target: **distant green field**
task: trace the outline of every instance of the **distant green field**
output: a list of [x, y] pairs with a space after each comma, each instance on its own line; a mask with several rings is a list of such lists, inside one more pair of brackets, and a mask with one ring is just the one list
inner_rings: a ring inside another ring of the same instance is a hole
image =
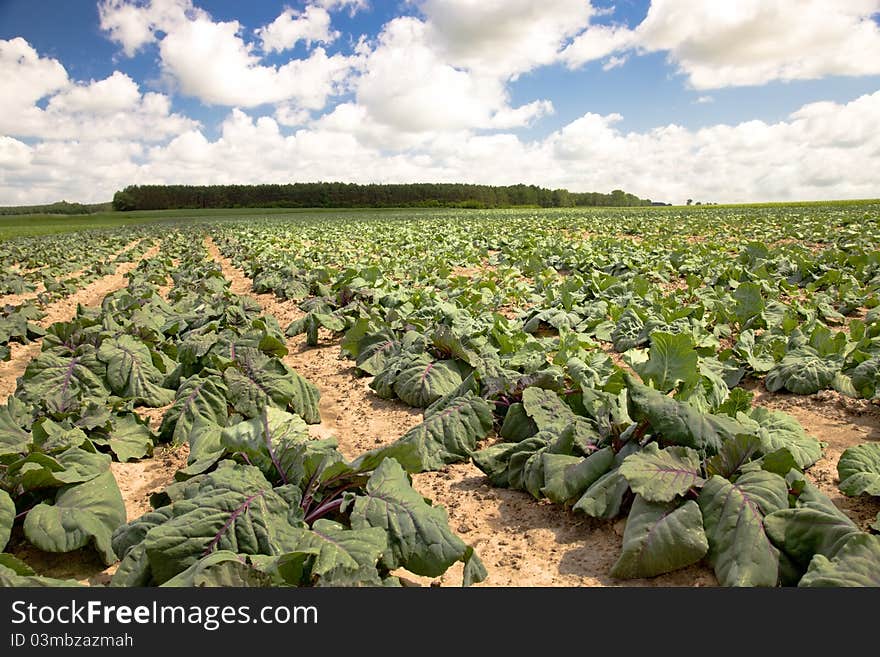
[[[39, 215], [33, 214], [0, 216], [0, 241], [16, 237], [44, 235], [93, 229], [109, 228], [158, 222], [184, 222], [188, 220], [202, 220], [245, 217], [262, 217], [270, 215], [337, 214], [335, 213], [364, 212], [360, 209], [327, 209], [323, 208], [307, 209], [275, 208], [231, 208], [227, 209], [193, 209], [117, 212], [113, 211], [86, 215]], [[392, 208], [366, 210], [371, 213], [394, 212]], [[430, 212], [433, 210], [415, 209], [408, 209], [408, 213]]]
[[0, 216], [0, 241], [16, 237], [43, 235], [92, 229], [113, 228], [126, 225], [146, 223], [162, 220], [160, 217], [150, 218], [132, 216], [121, 213], [110, 212], [88, 215], [22, 215]]
[[[302, 216], [348, 214], [392, 214], [404, 211], [410, 216], [420, 214], [436, 214], [444, 210], [425, 208], [277, 208], [264, 208], [186, 209], [120, 212], [111, 211], [84, 215], [43, 215], [37, 214], [0, 216], [0, 241], [23, 236], [33, 236], [152, 223], [184, 223], [190, 220], [201, 221], [221, 219], [273, 216], [279, 218], [292, 215]], [[879, 200], [855, 200], [851, 201], [808, 201], [800, 202], [686, 206], [645, 206], [638, 208], [639, 212], [674, 212], [682, 210], [701, 212], [716, 210], [720, 208], [767, 209], [775, 208], [876, 206]], [[584, 207], [569, 210], [586, 214], [618, 210], [628, 213], [633, 212], [634, 208], [602, 208]]]

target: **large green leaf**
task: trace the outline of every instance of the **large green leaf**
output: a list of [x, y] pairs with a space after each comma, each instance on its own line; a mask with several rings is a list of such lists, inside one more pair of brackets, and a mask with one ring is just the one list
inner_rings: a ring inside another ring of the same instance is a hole
[[185, 478], [204, 473], [220, 460], [226, 453], [226, 449], [221, 442], [223, 428], [210, 421], [199, 417], [195, 421], [189, 434], [189, 453], [187, 459], [187, 466], [178, 471], [176, 478]]
[[473, 453], [472, 458], [474, 464], [488, 476], [493, 485], [503, 487], [520, 487], [511, 481], [511, 464], [515, 456], [519, 454], [525, 454], [527, 458], [547, 446], [546, 433], [541, 433], [537, 435], [516, 443], [498, 443]]
[[462, 382], [461, 374], [454, 362], [450, 360], [431, 362], [426, 362], [422, 360], [416, 360], [400, 371], [395, 380], [394, 387], [395, 394], [403, 401], [410, 406], [424, 408], [441, 398], [456, 391]]
[[79, 448], [71, 448], [54, 456], [35, 452], [9, 465], [7, 473], [8, 480], [25, 491], [58, 487], [90, 481], [108, 470], [111, 460], [109, 455], [90, 452]]
[[857, 394], [861, 397], [871, 399], [875, 397], [880, 387], [880, 357], [876, 356], [862, 362], [854, 368], [851, 374], [851, 382]]
[[756, 318], [760, 316], [764, 309], [764, 301], [762, 297], [762, 288], [758, 283], [746, 282], [740, 284], [734, 292], [733, 297], [737, 302], [734, 308], [734, 313], [739, 323], [743, 327]]
[[112, 427], [109, 434], [108, 443], [109, 447], [121, 462], [142, 458], [152, 453], [154, 436], [147, 423], [132, 413], [119, 416], [114, 416], [112, 420]]
[[522, 396], [524, 411], [532, 419], [539, 430], [546, 430], [561, 432], [574, 421], [575, 415], [571, 409], [564, 403], [554, 391], [532, 386], [525, 389]]
[[103, 340], [98, 350], [97, 358], [106, 365], [107, 380], [113, 393], [134, 403], [155, 407], [160, 407], [172, 402], [174, 398], [174, 391], [161, 387], [166, 376], [153, 363], [149, 348], [143, 343], [129, 335], [121, 335], [115, 338]]
[[396, 356], [400, 351], [400, 343], [389, 330], [366, 336], [357, 344], [356, 363], [358, 368], [367, 374], [374, 375], [385, 369], [390, 359]]
[[641, 496], [648, 502], [671, 502], [676, 496], [683, 495], [692, 488], [702, 486], [705, 481], [701, 474], [701, 464], [699, 454], [693, 450], [686, 447], [669, 447], [661, 450], [656, 443], [650, 443], [641, 450], [627, 457], [620, 466], [619, 471], [627, 480], [633, 491]]
[[367, 483], [365, 494], [355, 497], [351, 518], [352, 528], [357, 530], [372, 527], [380, 527], [386, 531], [389, 546], [382, 558], [387, 568], [392, 569], [402, 567], [415, 574], [433, 577], [442, 574], [456, 561], [467, 561], [473, 552], [449, 529], [445, 508], [431, 506], [411, 487], [408, 476], [398, 463], [392, 459], [386, 459], [376, 469]]
[[[526, 439], [534, 435], [538, 430], [536, 423], [526, 412], [523, 403], [514, 403], [508, 409], [498, 435], [508, 442], [518, 442]], [[528, 387], [527, 391], [532, 389]]]
[[851, 496], [866, 494], [880, 497], [880, 445], [873, 443], [867, 443], [847, 448], [840, 457], [837, 468], [840, 481], [839, 487], [842, 492]]
[[12, 499], [6, 491], [0, 489], [0, 552], [2, 552], [9, 540], [16, 513], [15, 505]]
[[667, 442], [700, 450], [710, 455], [718, 452], [725, 441], [731, 439], [739, 434], [749, 433], [748, 429], [740, 423], [726, 415], [715, 415], [703, 413], [687, 402], [680, 402], [637, 382], [630, 374], [626, 373], [625, 377], [628, 393], [628, 405], [629, 415], [638, 422], [647, 421], [654, 433], [658, 434]]
[[362, 571], [373, 576], [368, 579], [378, 579], [377, 563], [388, 547], [385, 529], [378, 527], [369, 527], [358, 529], [348, 529], [339, 523], [324, 519], [320, 519], [314, 523], [310, 529], [301, 529], [294, 532], [298, 538], [296, 546], [291, 552], [301, 552], [314, 554], [314, 559], [309, 571], [313, 578], [319, 578], [326, 583], [332, 582], [334, 577], [343, 576]]
[[26, 453], [32, 439], [30, 433], [24, 428], [30, 425], [30, 412], [25, 404], [15, 397], [9, 397], [6, 406], [0, 406], [0, 459], [6, 456]]
[[709, 476], [716, 475], [729, 479], [740, 470], [742, 466], [761, 453], [761, 441], [757, 436], [742, 434], [725, 442], [718, 454], [706, 460], [706, 471]]
[[701, 377], [698, 367], [698, 358], [694, 346], [693, 340], [688, 334], [672, 334], [655, 331], [650, 335], [651, 343], [648, 360], [634, 366], [637, 372], [645, 382], [652, 383], [653, 387], [663, 392], [670, 391], [679, 384], [686, 386], [698, 383]]
[[[765, 455], [786, 447], [794, 457], [798, 465], [802, 469], [806, 468], [818, 461], [822, 454], [822, 447], [818, 440], [807, 434], [798, 421], [791, 416], [781, 411], [770, 410], [756, 405], [746, 417], [759, 425], [754, 431], [761, 441], [761, 450]], [[744, 415], [739, 415], [745, 425], [749, 425]]]
[[708, 557], [722, 586], [776, 586], [779, 578], [779, 552], [769, 540], [763, 525], [763, 516], [788, 507], [788, 487], [783, 477], [763, 471], [745, 473], [733, 483], [722, 477], [715, 475], [708, 480], [700, 493], [699, 502], [709, 546]]
[[117, 560], [111, 545], [112, 532], [126, 521], [125, 506], [119, 489], [111, 472], [107, 472], [87, 482], [66, 487], [59, 490], [52, 505], [41, 503], [29, 511], [24, 523], [24, 532], [29, 541], [42, 550], [49, 552], [69, 552], [86, 546], [92, 543], [107, 565]]
[[225, 370], [223, 375], [228, 391], [230, 401], [237, 411], [248, 417], [256, 417], [266, 405], [272, 405], [283, 410], [290, 410], [300, 415], [308, 424], [320, 423], [318, 404], [320, 394], [317, 388], [277, 358], [269, 358], [257, 349], [249, 348], [240, 348], [236, 353], [236, 358], [233, 365]]
[[48, 418], [41, 418], [32, 425], [33, 449], [40, 452], [50, 454], [81, 446], [87, 441], [87, 436], [80, 428], [70, 426], [69, 422], [57, 423]]
[[421, 471], [437, 470], [448, 464], [468, 459], [476, 447], [478, 441], [484, 438], [492, 427], [493, 418], [491, 405], [481, 398], [470, 393], [463, 396], [453, 398], [441, 408], [429, 410], [423, 422], [409, 430], [396, 443], [385, 449], [395, 449], [395, 446], [412, 445], [418, 454]]
[[589, 487], [573, 506], [573, 510], [580, 511], [594, 518], [612, 519], [619, 515], [625, 494], [629, 491], [629, 483], [620, 472], [618, 467], [604, 474]]
[[15, 395], [28, 405], [36, 405], [43, 402], [50, 411], [62, 413], [74, 411], [90, 402], [103, 403], [110, 394], [110, 388], [105, 384], [106, 368], [91, 351], [68, 357], [59, 355], [50, 351], [45, 351], [32, 360], [27, 367]]
[[764, 373], [769, 371], [775, 366], [776, 362], [766, 343], [756, 342], [754, 331], [750, 328], [740, 333], [736, 344], [733, 351], [744, 360], [752, 369], [755, 373]]
[[265, 407], [258, 417], [243, 421], [223, 429], [220, 436], [220, 444], [230, 453], [240, 453], [247, 456], [249, 463], [257, 467], [270, 479], [281, 478], [285, 483], [292, 474], [289, 470], [291, 452], [299, 444], [309, 440], [308, 427], [301, 417], [270, 407]]
[[765, 386], [769, 391], [774, 392], [784, 389], [797, 394], [812, 394], [822, 390], [831, 388], [835, 377], [841, 369], [842, 363], [842, 357], [834, 356], [822, 357], [807, 346], [788, 353], [783, 358], [767, 375], [765, 379]]
[[0, 587], [14, 587], [19, 588], [26, 587], [30, 588], [41, 587], [79, 587], [82, 585], [74, 580], [64, 580], [34, 575], [22, 575], [0, 562]]
[[541, 493], [553, 502], [565, 504], [570, 504], [579, 498], [584, 492], [613, 466], [614, 460], [614, 453], [612, 447], [605, 447], [595, 452], [586, 458], [559, 454], [542, 453], [544, 482]]
[[177, 445], [186, 443], [195, 421], [200, 418], [215, 425], [225, 426], [228, 416], [228, 403], [226, 399], [226, 388], [220, 377], [212, 375], [206, 377], [194, 376], [183, 382], [178, 390], [174, 404], [165, 412], [160, 429], [160, 437]]
[[613, 577], [626, 578], [651, 577], [676, 570], [697, 562], [708, 552], [708, 545], [698, 504], [693, 499], [682, 504], [678, 502], [656, 503], [647, 501], [637, 494], [629, 515], [623, 537], [623, 551], [610, 573]]
[[880, 587], [880, 536], [861, 533], [850, 538], [831, 559], [818, 553], [811, 562], [807, 572], [800, 581], [799, 586], [806, 587]]
[[835, 506], [831, 500], [812, 485], [808, 484], [799, 496], [795, 507], [778, 510], [766, 516], [764, 522], [767, 534], [775, 545], [785, 552], [788, 557], [802, 569], [806, 568], [816, 553], [831, 559], [851, 537], [860, 531], [853, 521]]
[[258, 570], [245, 562], [244, 558], [231, 551], [222, 550], [210, 553], [179, 574], [163, 583], [162, 587], [210, 587], [237, 588], [246, 587], [250, 588], [267, 587], [273, 585], [271, 576]]
[[181, 573], [214, 550], [229, 550], [239, 554], [276, 556], [291, 551], [296, 544], [295, 529], [302, 524], [298, 505], [292, 510], [290, 502], [274, 490], [259, 470], [254, 466], [226, 465], [207, 475], [199, 475], [168, 490], [173, 495], [171, 504], [119, 528], [113, 537], [113, 546], [124, 555], [120, 577], [129, 577], [134, 581], [148, 579], [160, 584]]

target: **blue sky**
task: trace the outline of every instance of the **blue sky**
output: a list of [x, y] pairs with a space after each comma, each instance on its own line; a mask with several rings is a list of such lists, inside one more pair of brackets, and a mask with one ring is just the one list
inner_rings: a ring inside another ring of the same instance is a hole
[[363, 182], [457, 181], [505, 184], [524, 182], [583, 191], [606, 191], [618, 187], [655, 199], [677, 202], [688, 196], [714, 202], [879, 196], [880, 163], [880, 0], [850, 0], [844, 3], [803, 0], [716, 2], [712, 0], [549, 0], [539, 3], [522, 0], [295, 0], [287, 3], [222, 0], [0, 0], [0, 96], [14, 99], [0, 117], [0, 204], [105, 200], [125, 184], [263, 182], [329, 179]]

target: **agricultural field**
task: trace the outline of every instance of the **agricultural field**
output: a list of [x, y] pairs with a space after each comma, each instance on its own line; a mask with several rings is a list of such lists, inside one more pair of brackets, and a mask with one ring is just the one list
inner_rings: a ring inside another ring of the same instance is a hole
[[219, 586], [489, 585], [497, 586], [880, 586], [880, 202], [863, 203], [596, 209], [298, 212], [243, 216], [225, 213], [150, 215], [149, 222], [44, 235], [19, 234], [0, 243], [0, 481], [0, 585]]

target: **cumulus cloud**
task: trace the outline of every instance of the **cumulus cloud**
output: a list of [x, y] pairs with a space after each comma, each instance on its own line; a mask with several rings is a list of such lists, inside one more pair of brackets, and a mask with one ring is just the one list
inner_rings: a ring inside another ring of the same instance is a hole
[[302, 13], [288, 7], [269, 25], [254, 31], [261, 40], [264, 52], [280, 52], [292, 48], [300, 41], [304, 41], [309, 48], [313, 42], [328, 44], [334, 41], [339, 36], [339, 32], [331, 30], [331, 16], [325, 8], [309, 4]]
[[209, 17], [207, 13], [193, 6], [192, 0], [151, 0], [146, 3], [135, 3], [128, 0], [102, 0], [98, 5], [100, 27], [107, 32], [110, 39], [120, 44], [126, 56], [132, 56], [145, 46], [158, 40], [159, 36], [157, 32], [170, 32], [192, 19]]
[[10, 40], [0, 40], [0, 95], [4, 100], [4, 114], [29, 107], [41, 99], [52, 93], [65, 88], [70, 84], [66, 71], [62, 64], [54, 59], [40, 57], [34, 48], [23, 38], [17, 37]]
[[[61, 63], [53, 59], [42, 57], [24, 39], [0, 40], [0, 93], [7, 103], [0, 117], [0, 134], [17, 137], [35, 137], [47, 139], [75, 139], [83, 141], [123, 138], [134, 138], [145, 141], [160, 140], [196, 126], [197, 122], [171, 111], [169, 97], [158, 93], [141, 93], [138, 85], [128, 76], [117, 71], [103, 80], [84, 82], [71, 81]], [[37, 103], [47, 98], [44, 109]]]
[[635, 29], [637, 46], [649, 51], [667, 51], [669, 60], [676, 64], [694, 88], [706, 89], [730, 86], [763, 84], [773, 80], [815, 79], [831, 75], [880, 75], [880, 28], [871, 16], [880, 10], [880, 0], [847, 0], [843, 2], [828, 2], [824, 0], [739, 0], [735, 2], [717, 2], [713, 0], [653, 0], [644, 21]]
[[[560, 56], [563, 62], [570, 68], [577, 68], [587, 63], [626, 49], [635, 44], [635, 33], [626, 27], [618, 26], [597, 25], [589, 27], [577, 36], [562, 52]], [[613, 57], [609, 61], [619, 62], [618, 66], [626, 60], [621, 57]]]
[[[514, 106], [509, 87], [520, 76], [553, 63], [575, 69], [596, 61], [607, 71], [644, 52], [665, 52], [693, 88], [702, 89], [829, 75], [879, 73], [878, 27], [870, 17], [880, 0], [821, 3], [816, 0], [745, 0], [736, 3], [672, 0], [655, 0], [638, 27], [607, 22], [614, 15], [583, 0], [413, 0], [418, 14], [389, 20], [374, 39], [363, 38], [345, 54], [327, 49], [340, 46], [331, 12], [362, 10], [367, 4], [359, 0], [311, 0], [302, 11], [286, 9], [271, 23], [254, 32], [235, 21], [216, 21], [189, 0], [105, 0], [99, 5], [102, 27], [128, 56], [151, 46], [170, 89], [229, 110], [216, 138], [196, 122], [172, 111], [169, 95], [147, 92], [121, 71], [99, 80], [73, 81], [59, 61], [39, 54], [23, 39], [0, 40], [0, 92], [5, 102], [0, 118], [0, 204], [36, 203], [64, 198], [86, 201], [108, 200], [115, 190], [132, 183], [247, 183], [321, 179], [365, 182], [456, 181], [507, 184], [522, 182], [581, 191], [622, 189], [657, 200], [738, 201], [877, 196], [876, 163], [880, 155], [880, 91], [845, 103], [811, 103], [776, 123], [748, 121], [693, 130], [673, 124], [637, 132], [623, 131], [621, 115], [586, 113], [538, 140], [514, 133], [554, 112], [552, 101], [538, 98]], [[309, 54], [277, 64], [278, 54], [305, 41]], [[267, 105], [271, 116], [254, 117], [248, 109]], [[331, 100], [349, 91], [352, 95], [326, 109]], [[696, 103], [711, 102], [711, 96], [694, 94]]]
[[590, 3], [583, 0], [545, 0], [539, 3], [528, 0], [425, 0], [421, 5], [430, 33], [428, 37], [442, 56], [453, 65], [495, 77], [510, 78], [556, 61], [567, 40], [585, 28], [596, 13]]
[[[320, 109], [326, 105], [328, 97], [342, 91], [358, 59], [340, 54], [328, 55], [324, 48], [314, 48], [305, 59], [292, 59], [279, 66], [265, 64], [258, 54], [256, 44], [244, 38], [242, 25], [237, 21], [214, 21], [208, 13], [194, 6], [191, 0], [152, 0], [143, 4], [135, 4], [128, 0], [105, 0], [99, 7], [102, 27], [111, 39], [121, 44], [125, 54], [132, 55], [148, 43], [158, 43], [160, 63], [163, 76], [170, 87], [208, 104], [244, 107], [281, 103], [301, 109]], [[310, 48], [313, 43], [332, 43], [339, 34], [332, 30], [329, 10], [347, 6], [358, 8], [362, 3], [340, 2], [320, 2], [309, 6], [301, 13], [288, 8], [270, 24], [255, 31], [266, 53], [280, 52], [293, 47], [300, 41], [305, 41]]]
[[281, 66], [264, 65], [239, 35], [241, 27], [237, 21], [218, 22], [201, 18], [188, 22], [165, 36], [160, 43], [161, 64], [164, 72], [177, 86], [182, 93], [199, 98], [205, 103], [246, 107], [292, 100], [302, 107], [320, 110], [326, 103], [328, 96], [336, 92], [346, 79], [352, 64], [349, 57], [338, 54], [328, 56], [324, 48], [315, 48], [306, 59], [293, 59]]
[[546, 100], [538, 100], [519, 107], [510, 106], [506, 75], [499, 76], [496, 70], [476, 66], [469, 68], [453, 65], [434, 41], [436, 31], [431, 23], [414, 17], [399, 17], [386, 24], [374, 48], [364, 56], [361, 75], [355, 83], [357, 101], [367, 112], [365, 119], [407, 133], [519, 127], [527, 125], [544, 115], [552, 113], [552, 103]]
[[90, 144], [75, 141], [47, 142], [31, 146], [11, 138], [0, 139], [0, 203], [42, 202], [60, 198], [94, 201], [109, 199], [115, 190], [132, 183], [183, 183], [194, 184], [283, 182], [298, 180], [336, 180], [360, 182], [408, 182], [429, 180], [505, 184], [523, 182], [580, 191], [606, 191], [617, 187], [656, 200], [681, 203], [686, 197], [718, 202], [875, 197], [878, 192], [875, 171], [880, 149], [880, 91], [843, 104], [828, 102], [807, 104], [778, 123], [751, 121], [692, 130], [672, 124], [641, 132], [620, 130], [621, 115], [587, 113], [540, 140], [528, 141], [510, 133], [478, 134], [467, 131], [421, 133], [393, 148], [379, 140], [382, 134], [353, 131], [352, 126], [364, 120], [364, 107], [344, 103], [336, 111], [287, 135], [273, 117], [254, 118], [241, 110], [232, 110], [214, 141], [195, 128], [146, 149], [134, 141], [108, 140]]

